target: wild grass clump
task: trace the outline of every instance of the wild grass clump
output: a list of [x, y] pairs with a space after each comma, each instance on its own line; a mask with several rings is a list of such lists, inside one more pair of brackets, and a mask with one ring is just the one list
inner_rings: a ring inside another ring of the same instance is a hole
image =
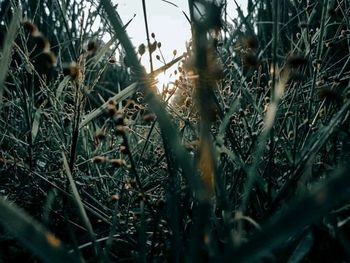
[[[347, 1], [248, 1], [248, 13], [236, 5], [238, 16], [233, 19], [227, 1], [188, 0], [189, 8], [184, 13], [191, 26], [192, 36], [183, 55], [178, 56], [175, 46], [172, 61], [165, 61], [161, 49], [162, 45], [148, 27], [147, 1], [142, 1], [146, 44], [132, 43], [127, 34], [129, 22], [123, 23], [111, 1], [51, 1], [38, 5], [32, 1], [3, 1], [0, 5], [0, 130], [0, 223], [0, 261], [93, 262], [232, 262], [345, 262], [350, 260], [349, 239], [349, 161], [350, 156], [349, 109], [349, 8]], [[156, 92], [156, 76], [171, 69], [177, 77], [176, 81], [163, 87], [162, 92]], [[150, 73], [140, 63], [142, 55], [149, 57]], [[165, 64], [159, 69], [154, 68], [154, 58]], [[107, 32], [111, 39], [105, 44], [101, 39]]]

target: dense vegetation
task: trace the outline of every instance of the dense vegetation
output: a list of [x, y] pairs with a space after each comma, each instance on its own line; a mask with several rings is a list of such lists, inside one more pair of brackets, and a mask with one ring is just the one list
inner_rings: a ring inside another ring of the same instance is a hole
[[[149, 56], [152, 60], [161, 59], [161, 44], [148, 29], [146, 18], [144, 27], [147, 43], [131, 43], [127, 34], [129, 21], [122, 21], [110, 0], [90, 1], [66, 0], [20, 1], [2, 0], [0, 9], [0, 262], [330, 262], [350, 262], [350, 166], [350, 100], [349, 80], [350, 76], [350, 3], [346, 0], [248, 0], [248, 12], [243, 12], [237, 4], [238, 18], [232, 19], [225, 1], [188, 0], [190, 10], [183, 10], [192, 28], [192, 37], [185, 54], [179, 56], [174, 50], [174, 59], [148, 74], [140, 63], [140, 56]], [[166, 70], [172, 70], [178, 79], [158, 92], [155, 86], [155, 77]], [[112, 40], [106, 43], [100, 39], [108, 33]], [[100, 21], [100, 28], [94, 28], [95, 21]], [[146, 16], [146, 7], [147, 1], [142, 1]], [[165, 0], [173, 9], [175, 4]]]

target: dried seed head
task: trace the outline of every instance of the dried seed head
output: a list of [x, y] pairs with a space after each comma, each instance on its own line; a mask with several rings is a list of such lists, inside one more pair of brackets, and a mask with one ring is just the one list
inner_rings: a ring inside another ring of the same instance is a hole
[[119, 111], [117, 111], [114, 115], [114, 120], [117, 126], [118, 125], [123, 125], [123, 126], [125, 125], [125, 121], [123, 112]]
[[304, 56], [300, 55], [289, 55], [287, 59], [287, 65], [291, 67], [292, 68], [297, 68], [306, 65], [308, 61]]
[[155, 121], [156, 117], [156, 115], [152, 113], [147, 113], [149, 114], [145, 114], [143, 117], [143, 121], [146, 123], [149, 123]]
[[138, 48], [138, 52], [141, 57], [144, 53], [145, 53], [146, 49], [145, 45], [142, 43]]
[[52, 67], [56, 66], [57, 59], [54, 53], [50, 51], [46, 51], [39, 54], [36, 59], [37, 63], [41, 65], [42, 66], [46, 69], [50, 69]]
[[177, 50], [175, 48], [173, 51], [173, 55], [176, 56], [177, 54]]
[[116, 106], [117, 105], [115, 100], [109, 100], [108, 103], [110, 105]]
[[97, 49], [98, 45], [97, 45], [96, 41], [91, 40], [91, 41], [88, 42], [87, 47], [87, 51], [90, 53], [95, 53]]
[[124, 135], [126, 131], [127, 127], [123, 125], [117, 125], [115, 129], [117, 135]]
[[158, 42], [157, 45], [158, 48], [161, 48], [161, 42]]
[[115, 194], [111, 196], [111, 201], [118, 201], [120, 199], [120, 195], [119, 194]]
[[257, 68], [259, 65], [260, 64], [257, 56], [253, 52], [249, 52], [243, 55], [243, 65], [249, 67], [253, 68]]
[[258, 49], [259, 45], [258, 41], [256, 37], [257, 36], [250, 36], [246, 37], [243, 41], [243, 43], [244, 47], [249, 49], [254, 50]]
[[154, 38], [155, 38], [155, 33], [151, 33], [151, 37]]
[[74, 80], [78, 80], [80, 78], [81, 74], [81, 70], [79, 66], [78, 66], [76, 62], [72, 62], [68, 65], [63, 67], [63, 74], [67, 76], [68, 75]]
[[106, 158], [103, 156], [95, 156], [92, 160], [93, 163], [102, 163], [106, 161]]
[[154, 41], [154, 42], [150, 44], [149, 48], [149, 52], [152, 53], [155, 51], [156, 51], [157, 47], [157, 41]]
[[109, 100], [107, 104], [106, 112], [110, 117], [114, 116], [117, 112], [116, 104], [114, 100]]
[[329, 102], [331, 102], [338, 103], [338, 104], [342, 102], [342, 97], [336, 91], [329, 88], [320, 88], [318, 94], [321, 100], [325, 99]]
[[38, 33], [39, 31], [35, 24], [31, 21], [29, 20], [25, 20], [22, 24], [23, 28], [28, 31], [29, 31], [31, 35], [34, 35]]
[[120, 152], [123, 154], [128, 154], [129, 153], [128, 149], [125, 144], [121, 144], [120, 147]]
[[42, 51], [50, 51], [50, 44], [47, 38], [44, 36], [38, 31], [38, 33], [33, 34], [33, 41], [36, 48]]
[[121, 159], [112, 159], [108, 161], [112, 164], [111, 165], [117, 168], [119, 168], [125, 165], [126, 165], [126, 164], [125, 160]]

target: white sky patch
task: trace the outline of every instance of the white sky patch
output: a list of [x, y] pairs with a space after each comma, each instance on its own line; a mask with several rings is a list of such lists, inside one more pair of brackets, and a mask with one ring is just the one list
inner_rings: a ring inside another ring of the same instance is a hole
[[[161, 50], [162, 54], [159, 53], [158, 49], [152, 54], [154, 70], [160, 67], [164, 64], [156, 59], [156, 55], [163, 56], [167, 64], [174, 58], [172, 50], [176, 49], [179, 56], [186, 51], [186, 42], [190, 41], [191, 35], [190, 24], [183, 12], [189, 17], [188, 0], [171, 0], [177, 7], [160, 0], [146, 0], [146, 5], [149, 34], [154, 33], [156, 41], [161, 42]], [[135, 15], [134, 19], [128, 26], [126, 30], [136, 50], [141, 43], [147, 45], [147, 39], [142, 4], [142, 0], [112, 0], [113, 4], [118, 4], [117, 11], [122, 19], [123, 23], [127, 23]], [[228, 4], [227, 11], [229, 19], [234, 19], [237, 15], [236, 6], [232, 0], [227, 0]], [[149, 73], [150, 65], [148, 51], [142, 57], [141, 62]], [[236, 1], [241, 5], [241, 9], [246, 12], [247, 8], [247, 1], [241, 0]], [[167, 71], [165, 75], [170, 75], [174, 69], [175, 65]], [[106, 42], [111, 38], [107, 35], [102, 39]], [[160, 82], [165, 82], [163, 75], [162, 77]], [[151, 43], [154, 41], [150, 36]]]

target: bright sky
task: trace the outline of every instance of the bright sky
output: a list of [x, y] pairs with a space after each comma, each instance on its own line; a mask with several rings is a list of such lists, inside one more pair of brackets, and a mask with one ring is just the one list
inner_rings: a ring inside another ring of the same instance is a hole
[[[161, 0], [146, 0], [146, 5], [150, 35], [153, 32], [156, 36], [156, 40], [162, 42], [162, 52], [167, 62], [171, 61], [173, 57], [173, 50], [177, 48], [178, 54], [182, 54], [185, 50], [185, 44], [190, 38], [190, 25], [182, 11], [183, 11], [188, 15], [188, 0], [169, 0], [173, 3], [178, 6], [178, 8]], [[128, 26], [127, 31], [132, 40], [133, 44], [137, 47], [142, 43], [147, 44], [142, 5], [142, 0], [113, 0], [114, 3], [118, 4], [117, 10], [124, 23], [128, 22], [136, 13], [136, 16], [130, 25]], [[236, 15], [236, 8], [233, 2], [235, 1], [228, 0], [228, 13], [233, 19]], [[238, 0], [237, 3], [241, 4], [242, 10], [246, 11], [246, 0]], [[148, 57], [144, 56], [146, 61], [142, 61], [149, 64]], [[158, 63], [158, 67], [162, 64]]]
[[[149, 32], [150, 34], [155, 32], [156, 40], [162, 44], [161, 50], [166, 62], [170, 62], [174, 58], [173, 54], [173, 50], [176, 49], [179, 56], [185, 51], [186, 42], [191, 38], [190, 25], [182, 11], [184, 11], [189, 17], [188, 0], [171, 0], [169, 1], [178, 6], [176, 7], [161, 0], [146, 0], [146, 4]], [[113, 0], [113, 3], [118, 4], [117, 10], [124, 23], [127, 23], [135, 14], [136, 16], [128, 27], [127, 30], [129, 37], [131, 37], [133, 45], [137, 48], [143, 42], [147, 47], [147, 40], [142, 5], [142, 0]], [[236, 10], [236, 6], [232, 0], [228, 0], [228, 6], [227, 10], [229, 17], [234, 18], [237, 16]], [[149, 57], [147, 53], [143, 56], [142, 63], [149, 72]], [[154, 59], [153, 60], [154, 68], [156, 69], [163, 65], [154, 57], [159, 54], [157, 50], [153, 55]], [[241, 4], [241, 10], [246, 11], [247, 0], [237, 0], [237, 4]], [[169, 81], [169, 72], [168, 75], [163, 77]], [[158, 80], [162, 81], [162, 75]]]

